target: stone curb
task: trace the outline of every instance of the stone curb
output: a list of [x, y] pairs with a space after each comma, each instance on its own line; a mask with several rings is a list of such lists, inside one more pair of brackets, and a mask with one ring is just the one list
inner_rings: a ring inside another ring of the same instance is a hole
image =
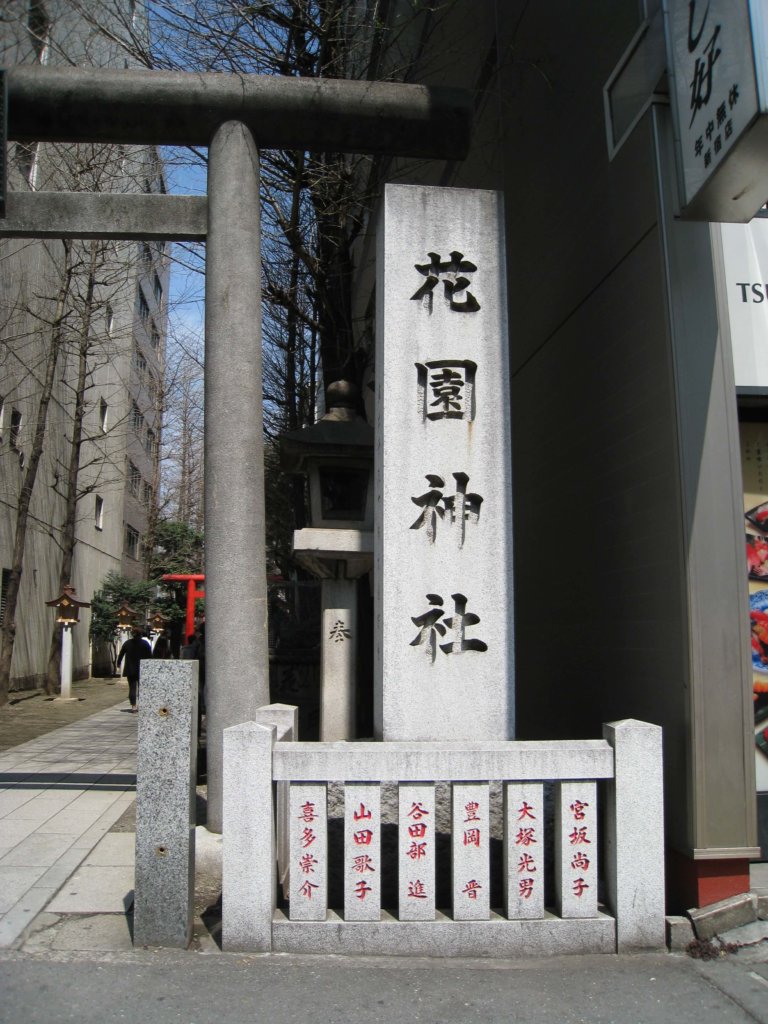
[[667, 916], [665, 920], [666, 922], [666, 944], [670, 952], [685, 952], [688, 946], [694, 939], [694, 932], [692, 922], [688, 917], [682, 916]]
[[692, 908], [686, 913], [692, 923], [696, 936], [700, 940], [707, 940], [732, 930], [755, 922], [758, 918], [758, 896], [754, 893], [750, 892], [734, 896], [702, 908]]

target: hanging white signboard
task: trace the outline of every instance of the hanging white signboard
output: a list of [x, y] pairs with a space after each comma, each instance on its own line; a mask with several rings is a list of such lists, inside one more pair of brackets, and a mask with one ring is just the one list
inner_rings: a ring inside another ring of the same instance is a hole
[[738, 222], [749, 221], [768, 198], [768, 109], [766, 86], [766, 33], [768, 21], [764, 0], [666, 0], [666, 34], [681, 191], [682, 216], [691, 219]]
[[768, 218], [756, 218], [749, 225], [723, 224], [720, 230], [722, 244], [728, 316], [733, 352], [736, 388], [768, 390]]

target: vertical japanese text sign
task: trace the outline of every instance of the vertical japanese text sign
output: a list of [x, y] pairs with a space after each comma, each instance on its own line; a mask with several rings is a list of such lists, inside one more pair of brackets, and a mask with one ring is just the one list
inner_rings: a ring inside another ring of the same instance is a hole
[[505, 739], [514, 735], [511, 479], [508, 348], [502, 202], [497, 192], [387, 185], [377, 255], [376, 416], [376, 481], [375, 564], [376, 586], [376, 735], [386, 740]]
[[666, 9], [668, 62], [672, 81], [672, 99], [678, 145], [678, 167], [682, 188], [682, 206], [699, 219], [748, 221], [766, 199], [766, 190], [759, 173], [768, 153], [764, 129], [751, 131], [760, 115], [765, 113], [765, 53], [767, 24], [763, 0], [668, 0]]

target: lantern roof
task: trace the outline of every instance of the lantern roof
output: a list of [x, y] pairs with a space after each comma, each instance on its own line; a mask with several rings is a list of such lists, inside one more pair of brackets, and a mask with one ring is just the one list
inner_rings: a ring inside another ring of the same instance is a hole
[[61, 595], [57, 598], [44, 603], [50, 607], [64, 607], [87, 608], [91, 607], [90, 603], [80, 601], [75, 598], [75, 588], [68, 584], [63, 587]]
[[284, 434], [280, 439], [281, 464], [286, 473], [306, 473], [308, 460], [322, 459], [369, 458], [373, 453], [374, 428], [357, 413], [359, 394], [355, 385], [347, 381], [336, 381], [329, 385], [326, 396], [328, 410], [316, 424]]

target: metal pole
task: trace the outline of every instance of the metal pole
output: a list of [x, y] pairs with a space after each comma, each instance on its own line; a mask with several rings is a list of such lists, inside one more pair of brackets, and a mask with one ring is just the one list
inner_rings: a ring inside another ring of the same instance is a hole
[[208, 830], [222, 831], [223, 729], [255, 719], [256, 709], [269, 703], [263, 454], [259, 193], [258, 155], [252, 135], [242, 123], [230, 121], [219, 126], [210, 143], [208, 171], [209, 225], [206, 261], [205, 468], [206, 602], [206, 685], [208, 809]]

